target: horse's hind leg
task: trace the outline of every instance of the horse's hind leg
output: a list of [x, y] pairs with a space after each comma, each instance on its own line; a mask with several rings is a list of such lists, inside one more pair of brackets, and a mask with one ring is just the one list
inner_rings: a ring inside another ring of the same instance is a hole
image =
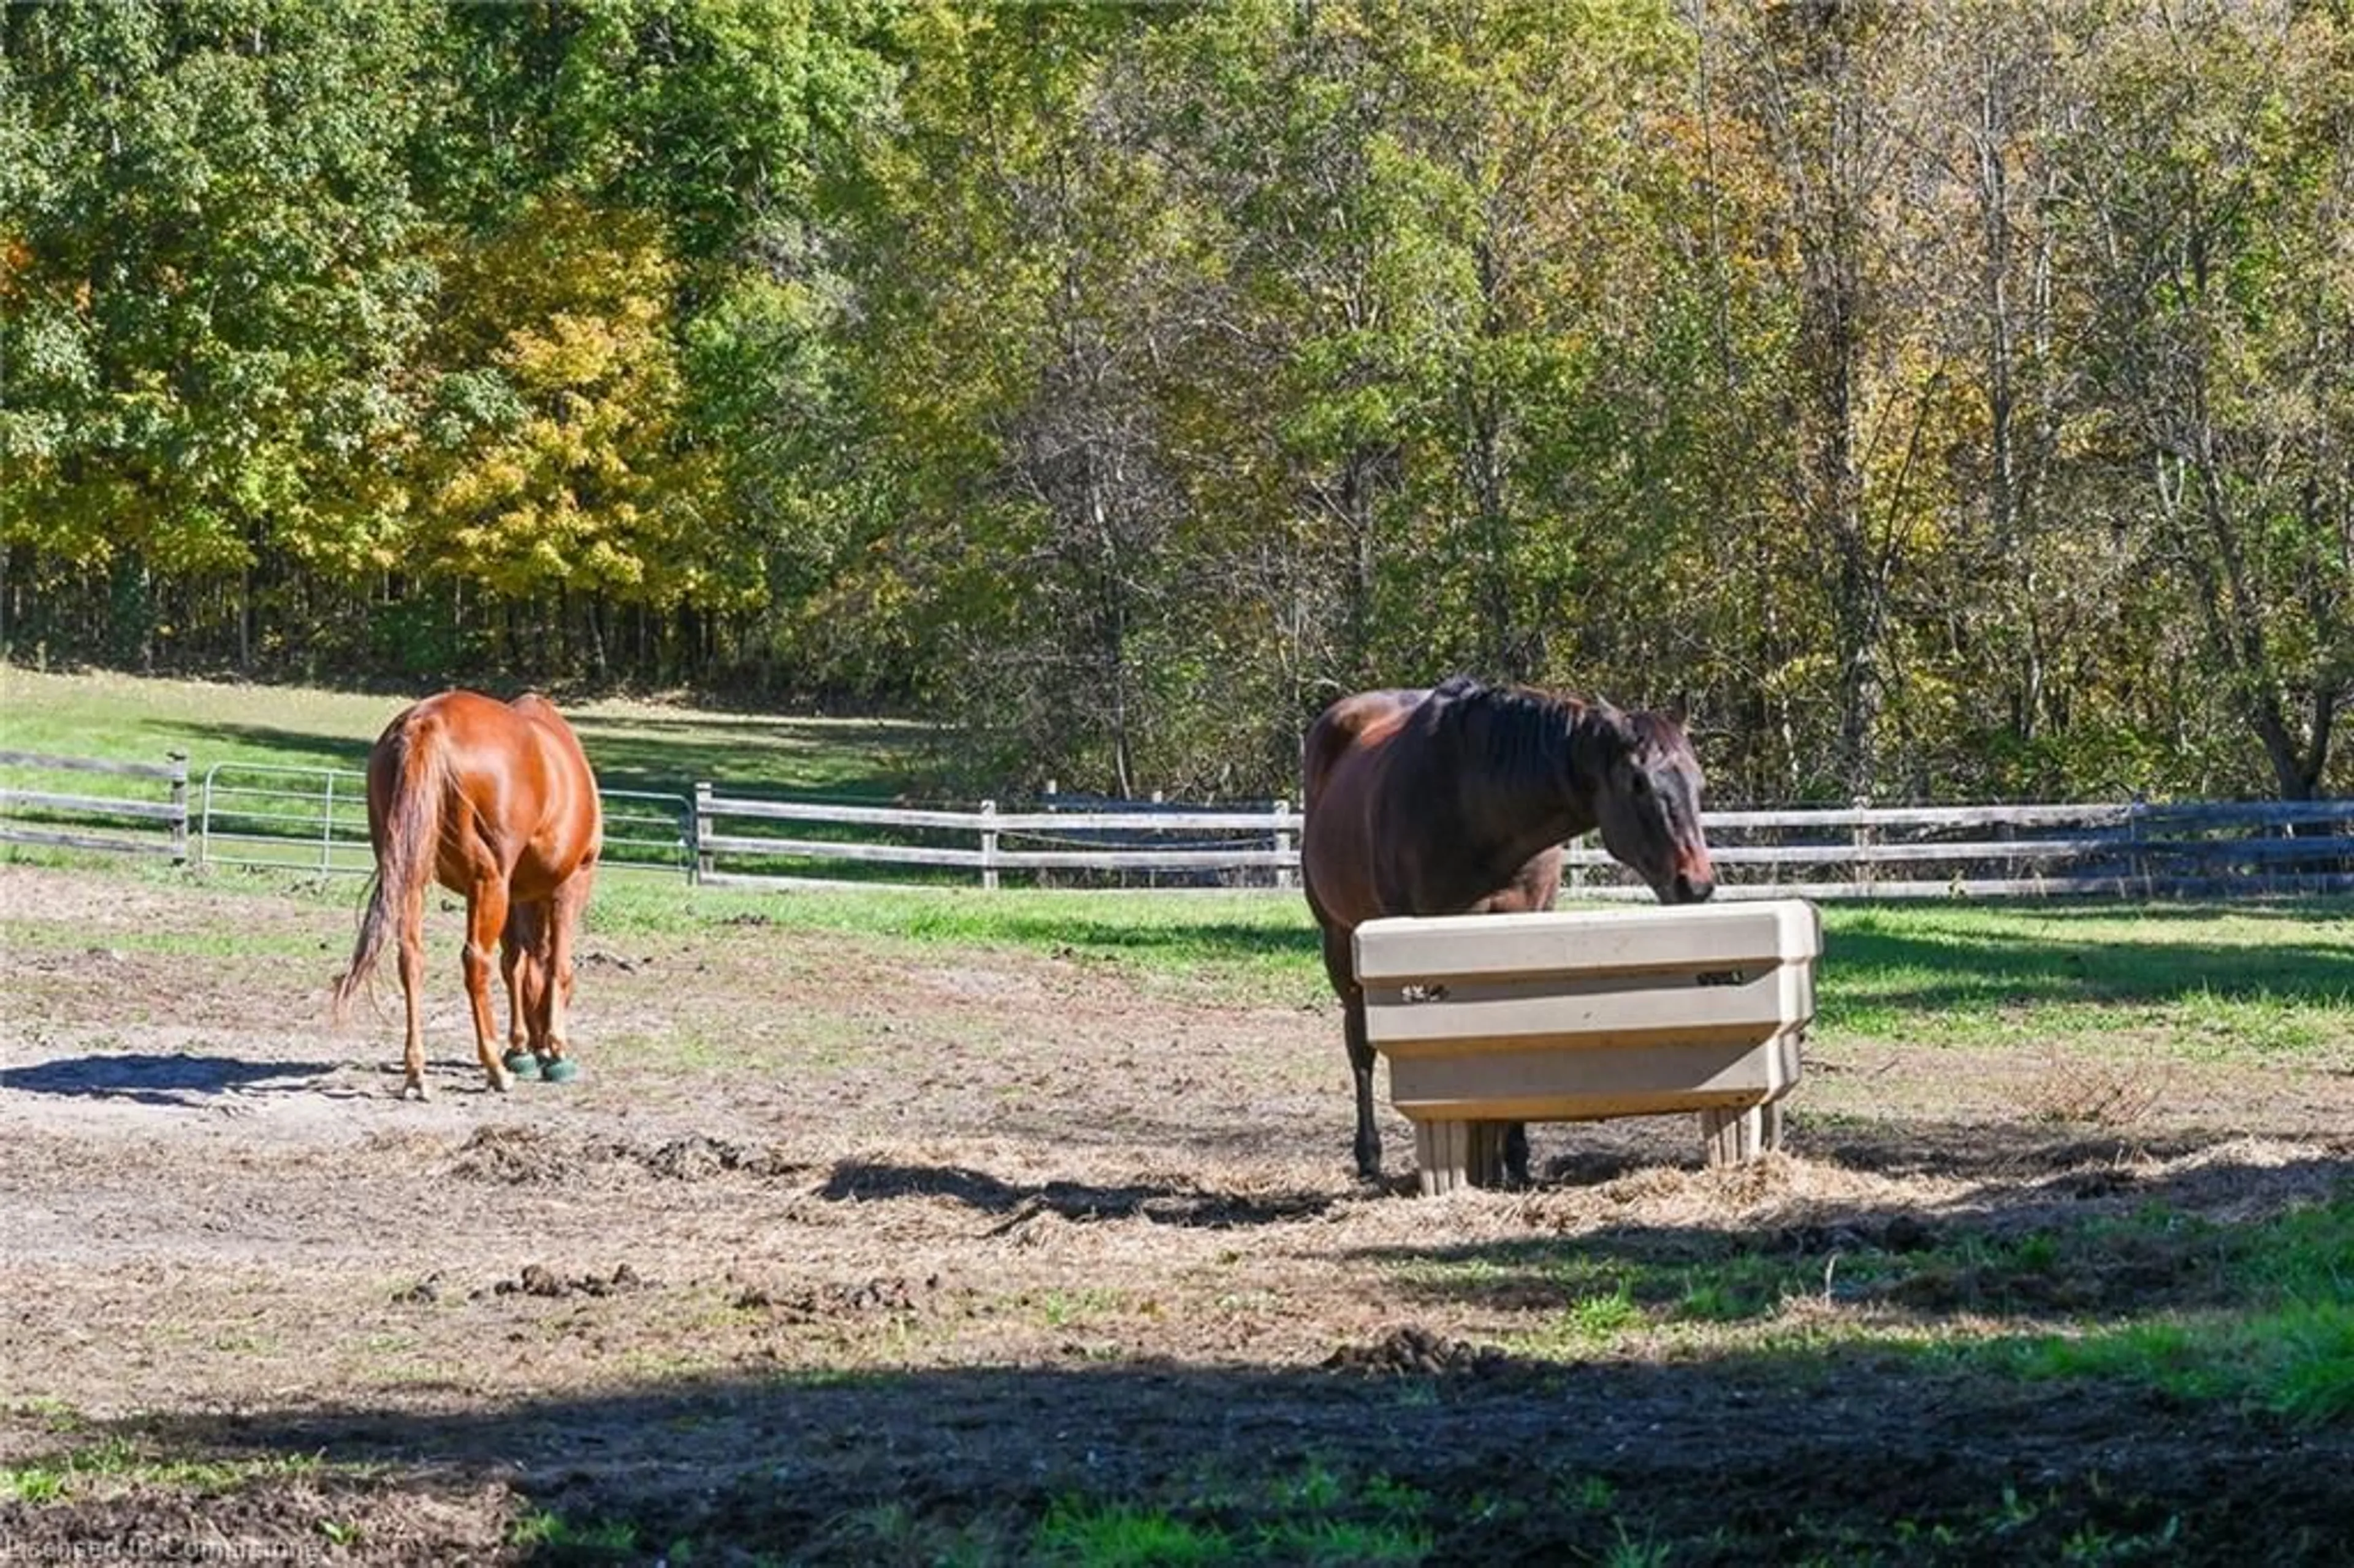
[[509, 1088], [511, 1078], [497, 1052], [495, 1025], [492, 1004], [490, 978], [494, 955], [505, 928], [509, 899], [506, 884], [499, 875], [477, 874], [467, 892], [468, 936], [463, 956], [463, 973], [473, 1018], [479, 1061], [493, 1089], [504, 1093]]
[[405, 1033], [403, 1098], [425, 1099], [422, 1003], [424, 979], [422, 925], [424, 891], [421, 887], [403, 898], [398, 914], [398, 965], [404, 1000]]
[[594, 885], [594, 863], [582, 864], [558, 887], [548, 901], [542, 949], [543, 1011], [538, 1044], [549, 1063], [564, 1059], [568, 1043], [568, 1009], [575, 980], [575, 945], [580, 921]]
[[509, 1001], [508, 1065], [525, 1054], [539, 1054], [545, 1036], [546, 946], [546, 907], [545, 904], [512, 903], [501, 944], [502, 964]]

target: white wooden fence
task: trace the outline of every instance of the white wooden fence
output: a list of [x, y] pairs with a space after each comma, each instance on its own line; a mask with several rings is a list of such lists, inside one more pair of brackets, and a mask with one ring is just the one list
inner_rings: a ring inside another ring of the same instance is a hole
[[994, 890], [1005, 873], [1029, 873], [1041, 880], [1097, 879], [1108, 874], [1190, 885], [1246, 883], [1288, 886], [1297, 875], [1299, 815], [1283, 800], [1260, 808], [1188, 808], [1138, 802], [1104, 809], [1004, 811], [986, 800], [976, 809], [915, 810], [719, 796], [714, 784], [696, 786], [695, 808], [698, 881], [721, 885], [821, 886], [847, 880], [822, 869], [854, 864], [953, 872]]
[[[187, 761], [185, 752], [172, 751], [164, 764], [133, 763], [0, 750], [0, 768], [16, 784], [0, 789], [0, 842], [74, 850], [164, 855], [183, 863], [188, 853]], [[57, 774], [89, 775], [134, 782], [127, 788], [143, 789], [143, 794], [92, 794], [50, 787]]]
[[[1703, 817], [1723, 897], [1894, 898], [2043, 895], [2179, 895], [2354, 890], [2354, 799], [2307, 802], [2152, 803], [1726, 810]], [[850, 882], [845, 866], [998, 886], [1009, 873], [1066, 885], [1147, 881], [1156, 885], [1289, 885], [1297, 879], [1299, 814], [1283, 801], [1264, 808], [1213, 809], [1136, 805], [1088, 810], [909, 810], [728, 796], [708, 782], [697, 786], [695, 814], [698, 880], [723, 885], [811, 886]], [[1564, 890], [1573, 897], [1646, 899], [1650, 895], [1590, 837], [1567, 847]]]
[[[1723, 895], [1897, 898], [2042, 895], [2190, 895], [2345, 891], [2354, 885], [2354, 800], [2303, 802], [2146, 802], [1721, 811], [1702, 815]], [[1567, 857], [1571, 886], [1597, 896], [1641, 896], [1599, 845], [1589, 841], [1572, 847]]]
[[[2305, 802], [2131, 802], [1714, 811], [1704, 818], [1723, 896], [1836, 898], [2215, 895], [2354, 892], [2354, 798]], [[1055, 801], [1046, 809], [911, 809], [730, 795], [707, 781], [685, 796], [608, 790], [609, 864], [682, 874], [717, 885], [775, 886], [962, 883], [993, 890], [1010, 878], [1048, 885], [1290, 886], [1298, 880], [1299, 814], [1286, 802], [1211, 809], [1142, 802]], [[359, 776], [348, 770], [222, 765], [207, 771], [200, 809], [192, 810], [186, 757], [148, 765], [0, 751], [0, 842], [338, 872], [370, 870]], [[1567, 847], [1564, 890], [1573, 897], [1643, 899], [1649, 895], [1590, 838]], [[66, 773], [107, 776], [97, 794], [50, 787]]]

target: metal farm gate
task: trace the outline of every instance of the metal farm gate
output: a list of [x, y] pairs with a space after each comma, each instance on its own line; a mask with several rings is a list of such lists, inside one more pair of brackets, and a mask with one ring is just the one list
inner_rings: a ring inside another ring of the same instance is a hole
[[[198, 863], [306, 870], [324, 874], [369, 874], [375, 868], [367, 825], [365, 773], [358, 769], [251, 763], [219, 763], [206, 769], [201, 789], [196, 830]], [[599, 789], [606, 823], [602, 869], [658, 871], [691, 876], [695, 868], [692, 804], [685, 796], [660, 792]]]

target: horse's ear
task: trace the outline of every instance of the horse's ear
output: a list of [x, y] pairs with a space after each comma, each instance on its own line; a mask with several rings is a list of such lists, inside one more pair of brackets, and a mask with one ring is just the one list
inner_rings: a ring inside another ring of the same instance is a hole
[[1598, 710], [1605, 730], [1611, 739], [1625, 754], [1631, 755], [1639, 749], [1642, 738], [1641, 728], [1633, 713], [1616, 705], [1605, 703]]
[[1680, 728], [1689, 728], [1691, 704], [1689, 691], [1680, 689], [1671, 699], [1666, 711], [1668, 715]]

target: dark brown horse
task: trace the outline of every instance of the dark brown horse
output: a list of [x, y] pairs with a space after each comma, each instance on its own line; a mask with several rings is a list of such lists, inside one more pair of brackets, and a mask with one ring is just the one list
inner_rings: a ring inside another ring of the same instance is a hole
[[[531, 694], [506, 704], [461, 689], [416, 703], [391, 721], [374, 746], [367, 767], [367, 796], [377, 875], [349, 967], [334, 991], [338, 1021], [372, 969], [397, 920], [406, 1013], [405, 1097], [425, 1097], [420, 1001], [423, 975], [421, 922], [426, 884], [433, 880], [467, 900], [467, 936], [462, 965], [481, 1064], [493, 1090], [507, 1090], [512, 1074], [567, 1077], [567, 1011], [573, 986], [573, 942], [601, 849], [601, 812], [595, 778], [576, 736], [550, 702]], [[504, 1063], [496, 1053], [489, 980], [493, 944], [497, 942], [509, 996], [511, 1046]]]
[[[1493, 687], [1459, 676], [1434, 689], [1370, 691], [1334, 702], [1310, 727], [1303, 746], [1304, 804], [1301, 856], [1307, 899], [1321, 928], [1325, 969], [1344, 1007], [1344, 1032], [1356, 1094], [1355, 1160], [1361, 1179], [1378, 1181], [1382, 1165], [1363, 995], [1354, 977], [1352, 934], [1361, 922], [1380, 916], [1548, 910], [1558, 890], [1564, 842], [1597, 827], [1607, 852], [1637, 873], [1665, 904], [1705, 901], [1714, 887], [1699, 812], [1702, 774], [1679, 719], [1521, 687]], [[1511, 1178], [1526, 1181], [1526, 1130], [1516, 1123], [1506, 1130], [1505, 1159]]]

